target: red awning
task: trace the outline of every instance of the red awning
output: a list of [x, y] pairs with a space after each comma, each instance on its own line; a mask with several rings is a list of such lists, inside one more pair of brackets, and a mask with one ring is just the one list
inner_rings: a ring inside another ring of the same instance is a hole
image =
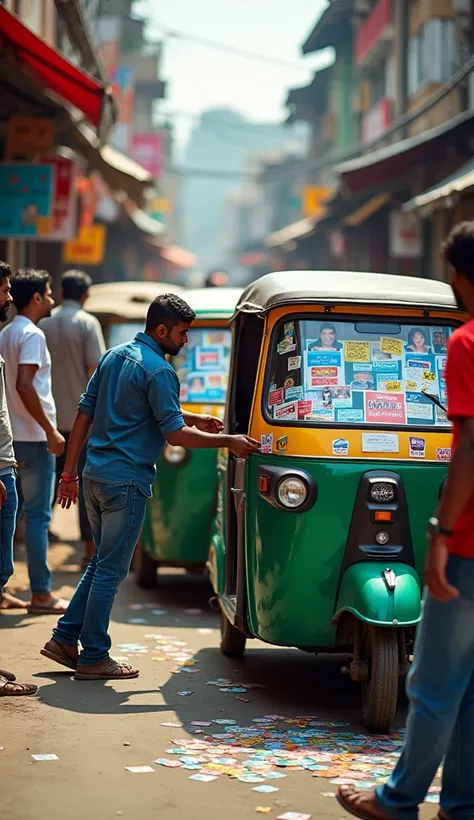
[[20, 61], [33, 70], [44, 86], [81, 111], [95, 127], [99, 127], [103, 108], [104, 98], [110, 94], [104, 87], [91, 76], [77, 68], [58, 51], [49, 45], [21, 22], [19, 18], [0, 5], [0, 51], [13, 51]]

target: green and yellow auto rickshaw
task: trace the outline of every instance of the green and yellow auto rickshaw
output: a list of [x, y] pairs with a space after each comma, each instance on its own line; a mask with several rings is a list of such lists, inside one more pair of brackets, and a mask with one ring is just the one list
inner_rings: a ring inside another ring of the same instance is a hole
[[136, 334], [144, 329], [146, 316], [149, 305], [157, 296], [163, 293], [179, 293], [183, 291], [182, 287], [161, 282], [126, 281], [92, 285], [89, 292], [89, 297], [84, 308], [99, 319], [103, 330], [107, 348], [130, 341]]
[[221, 614], [221, 652], [232, 657], [243, 655], [247, 637], [313, 652], [347, 653], [352, 657], [347, 669], [352, 680], [362, 685], [363, 721], [371, 731], [387, 731], [395, 715], [399, 680], [407, 671], [415, 629], [419, 621], [426, 524], [437, 504], [450, 457], [451, 434], [445, 411], [445, 365], [449, 334], [465, 318], [457, 309], [450, 286], [440, 282], [379, 274], [295, 271], [267, 274], [245, 289], [231, 322], [233, 341], [225, 424], [227, 433], [246, 433], [261, 442], [261, 451], [245, 461], [221, 450], [218, 463], [219, 487], [217, 515], [207, 564]]
[[[141, 540], [137, 548], [135, 559], [136, 580], [141, 587], [151, 588], [156, 585], [156, 571], [158, 566], [179, 567], [200, 573], [205, 569], [217, 496], [216, 450], [186, 450], [181, 447], [167, 445], [157, 465], [157, 474], [153, 489], [153, 496], [148, 503]], [[219, 287], [187, 290], [182, 295], [196, 313], [196, 319], [188, 334], [188, 343], [177, 357], [171, 359], [180, 380], [181, 388], [180, 399], [184, 410], [223, 417], [226, 398], [231, 342], [231, 333], [228, 324], [243, 290], [233, 288]]]

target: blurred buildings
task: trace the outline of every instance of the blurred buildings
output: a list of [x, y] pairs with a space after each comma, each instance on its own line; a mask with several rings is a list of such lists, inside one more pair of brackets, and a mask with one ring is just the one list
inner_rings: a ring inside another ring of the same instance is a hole
[[[267, 269], [306, 267], [380, 271], [439, 278], [447, 276], [439, 252], [440, 241], [456, 221], [474, 216], [474, 4], [469, 0], [332, 0], [301, 44], [303, 55], [334, 48], [334, 64], [316, 74], [308, 86], [289, 90], [287, 97], [288, 123], [306, 122], [310, 129], [309, 149], [303, 161], [283, 156], [277, 162], [263, 164], [250, 189], [248, 185], [233, 195], [229, 206], [242, 224], [241, 213], [263, 198], [268, 216], [260, 242], [253, 246], [254, 259], [266, 259]], [[301, 193], [293, 219], [285, 219], [274, 194], [268, 203], [271, 177], [279, 198], [291, 201], [299, 189]], [[241, 241], [243, 234], [234, 228], [228, 230]]]

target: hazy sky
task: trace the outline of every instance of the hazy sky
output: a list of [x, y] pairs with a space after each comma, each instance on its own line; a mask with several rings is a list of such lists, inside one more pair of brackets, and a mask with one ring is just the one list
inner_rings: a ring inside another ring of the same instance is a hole
[[282, 106], [287, 88], [307, 84], [315, 68], [327, 62], [328, 55], [301, 57], [300, 48], [322, 10], [328, 4], [323, 0], [293, 0], [286, 2], [271, 0], [140, 0], [135, 7], [150, 18], [149, 32], [162, 37], [160, 26], [294, 63], [295, 68], [263, 63], [203, 47], [182, 39], [169, 38], [166, 45], [162, 76], [168, 81], [167, 99], [161, 110], [176, 112], [175, 123], [177, 140], [182, 147], [195, 120], [182, 114], [196, 115], [204, 109], [217, 106], [233, 106], [251, 119], [271, 121], [281, 121], [284, 115]]

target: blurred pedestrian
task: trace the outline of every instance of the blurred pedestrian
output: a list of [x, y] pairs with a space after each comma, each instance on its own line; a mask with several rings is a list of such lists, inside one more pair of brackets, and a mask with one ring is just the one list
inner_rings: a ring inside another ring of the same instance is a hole
[[66, 611], [67, 602], [54, 596], [51, 591], [52, 575], [48, 565], [48, 529], [51, 517], [51, 506], [55, 474], [55, 457], [64, 451], [64, 438], [56, 428], [56, 410], [51, 388], [51, 362], [44, 334], [37, 325], [40, 320], [49, 314], [54, 304], [51, 291], [51, 278], [46, 271], [25, 268], [14, 273], [11, 278], [11, 295], [18, 314], [0, 334], [0, 353], [5, 361], [5, 376], [7, 399], [13, 433], [14, 449], [18, 467], [18, 474], [25, 515], [25, 540], [32, 597], [28, 609], [31, 614], [58, 614]]
[[452, 284], [459, 305], [470, 314], [470, 320], [452, 334], [449, 342], [446, 375], [448, 399], [448, 414], [453, 423], [453, 448], [447, 479], [435, 518], [429, 520], [423, 616], [416, 640], [413, 663], [407, 679], [407, 688], [410, 704], [404, 748], [398, 762], [387, 783], [373, 791], [362, 791], [352, 786], [339, 786], [338, 801], [351, 814], [364, 820], [417, 820], [419, 806], [424, 800], [440, 764], [444, 760], [439, 818], [443, 820], [471, 820], [474, 816], [474, 611], [474, 222], [464, 222], [454, 228], [444, 246], [444, 254], [453, 271]]
[[[65, 467], [59, 487], [58, 500], [67, 509], [78, 497], [77, 465], [80, 452], [91, 428], [83, 481], [87, 508], [97, 550], [79, 584], [67, 611], [40, 654], [70, 668], [76, 668], [75, 680], [135, 678], [140, 673], [127, 664], [115, 662], [109, 655], [111, 642], [108, 630], [111, 611], [118, 587], [126, 576], [145, 515], [146, 504], [155, 475], [155, 464], [166, 443], [189, 448], [228, 448], [241, 458], [258, 449], [259, 443], [245, 436], [220, 435], [223, 425], [219, 418], [182, 411], [179, 404], [179, 379], [165, 355], [176, 356], [187, 341], [187, 332], [196, 314], [177, 295], [165, 294], [154, 300], [148, 311], [145, 332], [138, 333], [133, 341], [111, 349], [102, 358], [81, 400], [69, 441]], [[78, 641], [83, 649], [78, 656]]]
[[[18, 502], [16, 487], [16, 463], [11, 426], [8, 411], [5, 387], [4, 368], [5, 362], [0, 355], [0, 609], [23, 608], [27, 605], [24, 602], [5, 592], [4, 587], [13, 573], [13, 541]], [[13, 673], [0, 669], [0, 697], [36, 694], [37, 689], [35, 685], [17, 683]], [[0, 322], [6, 322], [11, 301], [10, 286], [11, 269], [5, 262], [0, 261]]]
[[[89, 295], [89, 289], [92, 283], [90, 276], [80, 270], [69, 270], [63, 274], [61, 282], [61, 305], [54, 309], [51, 316], [42, 320], [39, 324], [45, 335], [52, 362], [52, 388], [57, 410], [57, 420], [58, 428], [65, 440], [67, 446], [75, 417], [79, 400], [95, 370], [101, 356], [105, 351], [105, 343], [99, 321], [83, 309]], [[79, 500], [79, 518], [81, 538], [84, 545], [83, 567], [85, 567], [95, 551], [95, 547], [85, 505], [82, 483], [80, 481]], [[64, 469], [65, 451], [56, 460], [56, 483], [53, 501], [54, 506], [60, 476]], [[85, 462], [86, 446], [81, 453], [78, 464], [78, 476], [81, 478]]]
[[229, 277], [226, 271], [221, 269], [210, 270], [205, 280], [205, 287], [225, 287], [229, 285]]

